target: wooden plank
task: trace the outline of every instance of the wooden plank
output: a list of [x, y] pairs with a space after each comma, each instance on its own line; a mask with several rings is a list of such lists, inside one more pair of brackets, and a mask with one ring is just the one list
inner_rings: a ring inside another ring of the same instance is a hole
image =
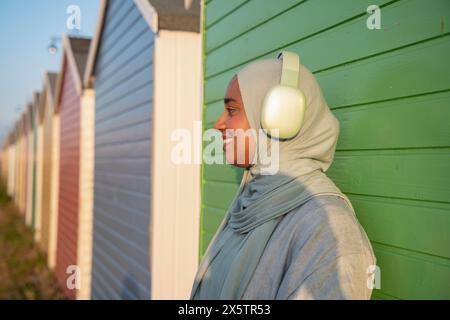
[[[351, 0], [332, 1], [324, 0], [318, 0], [314, 1], [307, 1], [280, 15], [276, 19], [270, 20], [266, 23], [246, 33], [223, 46], [218, 50], [212, 52], [207, 56], [205, 68], [205, 76], [207, 79], [212, 76], [247, 62], [271, 53], [273, 57], [276, 51], [293, 43], [322, 32], [331, 27], [343, 23], [349, 19], [354, 17], [361, 16], [368, 17], [366, 11], [368, 4], [363, 2], [357, 5]], [[370, 3], [379, 6], [392, 2], [387, 0], [377, 0]], [[365, 21], [360, 28], [366, 28]], [[326, 49], [322, 45], [321, 50]]]
[[433, 149], [369, 151], [345, 151], [337, 152], [333, 163], [327, 173], [330, 177], [343, 192], [364, 195], [372, 195], [399, 198], [443, 202], [449, 203], [450, 187], [448, 182], [450, 178], [450, 153], [448, 148], [442, 149]]
[[238, 189], [238, 185], [230, 183], [219, 182], [205, 181], [203, 185], [203, 201], [202, 201], [205, 206], [211, 206], [220, 209], [228, 209], [228, 208], [236, 193]]
[[450, 126], [447, 125], [450, 118], [450, 91], [447, 92], [391, 101], [365, 105], [359, 107], [345, 108], [335, 110], [335, 114], [340, 122], [340, 133], [337, 150], [392, 148], [409, 148], [442, 147], [450, 146]]
[[205, 25], [207, 28], [214, 23], [221, 19], [224, 15], [228, 14], [233, 10], [234, 10], [244, 3], [248, 2], [250, 0], [229, 0], [225, 1], [214, 1], [210, 3], [208, 2], [205, 9]]
[[[236, 11], [219, 20], [212, 26], [208, 29], [205, 35], [205, 50], [208, 55], [213, 50], [227, 42], [272, 19], [279, 14], [295, 5], [299, 5], [305, 1], [303, 0], [285, 0], [281, 1], [268, 1], [262, 6], [261, 2], [255, 1], [244, 2], [242, 6]], [[210, 9], [207, 5], [207, 14]]]
[[[446, 58], [450, 50], [450, 36], [446, 35], [433, 40], [424, 42], [412, 47], [408, 47], [339, 67], [321, 72], [315, 74], [327, 101], [330, 107], [334, 108], [383, 100], [449, 89], [450, 85], [450, 64]], [[205, 103], [208, 104], [222, 99], [227, 85], [237, 70], [233, 69], [205, 82]], [[443, 62], [438, 64], [437, 60]]]
[[131, 142], [127, 144], [117, 145], [105, 145], [96, 147], [95, 155], [96, 159], [111, 159], [125, 157], [125, 156], [132, 157], [141, 157], [150, 155], [150, 151], [148, 145], [149, 142], [146, 140], [141, 141]]
[[103, 70], [103, 74], [107, 70], [107, 66], [116, 60], [121, 59], [125, 59], [130, 58], [130, 53], [139, 51], [141, 47], [142, 48], [153, 42], [153, 34], [148, 30], [148, 26], [144, 20], [143, 22], [141, 18], [131, 29], [127, 30], [127, 34], [125, 34], [123, 39], [119, 40], [119, 45], [112, 48], [106, 47], [104, 51], [100, 46], [102, 53], [98, 58], [96, 70]]
[[149, 122], [145, 122], [140, 124], [128, 127], [112, 132], [108, 135], [96, 136], [96, 144], [99, 145], [118, 144], [123, 143], [129, 141], [139, 141], [146, 140], [150, 141], [151, 126]]
[[[133, 52], [127, 60], [121, 61], [114, 61], [108, 77], [108, 75], [105, 76], [105, 81], [99, 81], [95, 88], [96, 92], [96, 95], [101, 95], [108, 92], [112, 90], [117, 86], [131, 77], [138, 72], [153, 62], [149, 58], [153, 53], [153, 42], [145, 47], [141, 48], [141, 51]], [[100, 78], [103, 78], [104, 74], [102, 73]]]
[[132, 76], [126, 79], [112, 88], [108, 91], [103, 93], [97, 97], [96, 102], [100, 107], [106, 106], [119, 99], [123, 96], [140, 88], [144, 84], [148, 83], [149, 81], [153, 81], [153, 67], [151, 63], [147, 63], [147, 65]]
[[[312, 70], [320, 70], [377, 54], [444, 34], [449, 32], [449, 26], [442, 22], [450, 21], [450, 3], [445, 0], [438, 0], [431, 2], [425, 13], [422, 9], [423, 5], [423, 0], [404, 0], [387, 5], [382, 8], [382, 30], [369, 30], [366, 26], [367, 15], [360, 16], [330, 29], [325, 29], [326, 25], [320, 26], [324, 31], [317, 34], [315, 29], [312, 33], [312, 37], [302, 34], [289, 39], [286, 49], [300, 53], [302, 63]], [[259, 39], [266, 43], [275, 42], [265, 50], [252, 50], [253, 54], [247, 55], [241, 50], [235, 51], [225, 46], [207, 56], [206, 65], [206, 74], [207, 78], [245, 63], [258, 57], [269, 58], [274, 57], [274, 49], [280, 48], [277, 37]], [[255, 41], [245, 34], [233, 40], [233, 45], [240, 46], [246, 46], [248, 41]], [[308, 8], [308, 3], [299, 6], [298, 11], [303, 7], [319, 12], [311, 12], [311, 16], [322, 16], [321, 7]], [[233, 24], [227, 24], [228, 32], [232, 32], [236, 28], [240, 28], [236, 20]], [[250, 3], [228, 18], [228, 20], [236, 15], [240, 19], [241, 10], [251, 5]], [[273, 23], [284, 24], [281, 16], [274, 19]], [[212, 31], [208, 30], [206, 40], [208, 44], [209, 35]], [[325, 23], [329, 20], [316, 19]], [[259, 16], [258, 12], [249, 16]], [[258, 34], [259, 38], [265, 34]], [[217, 38], [222, 39], [218, 33]], [[301, 31], [305, 28], [297, 28]], [[262, 8], [258, 11], [266, 10]], [[335, 4], [340, 5], [341, 2]]]
[[96, 133], [99, 137], [104, 134], [108, 134], [112, 131], [121, 129], [145, 122], [149, 122], [151, 119], [151, 110], [148, 105], [144, 104], [134, 109], [128, 110], [127, 112], [108, 119], [100, 123], [97, 128]]
[[357, 214], [358, 219], [363, 226], [370, 239], [378, 243], [388, 244], [397, 247], [438, 256], [445, 258], [450, 258], [450, 234], [447, 229], [450, 224], [450, 205], [440, 203], [367, 196], [363, 196], [348, 194]]
[[399, 297], [403, 299], [450, 299], [450, 286], [447, 285], [450, 283], [450, 260], [421, 254], [416, 254], [412, 252], [378, 244], [372, 244], [377, 258], [377, 264], [380, 268], [381, 274], [381, 292], [395, 297]]
[[203, 179], [206, 181], [225, 182], [230, 183], [239, 184], [242, 178], [243, 173], [243, 169], [238, 168], [228, 164], [213, 164], [209, 165], [203, 164]]
[[113, 117], [117, 116], [121, 113], [126, 112], [133, 109], [141, 106], [145, 103], [151, 110], [152, 104], [152, 83], [150, 80], [148, 83], [143, 85], [140, 89], [130, 92], [123, 96], [119, 99], [108, 105], [104, 106], [99, 106], [100, 110], [96, 108], [96, 116], [98, 120], [96, 118], [96, 123], [99, 123]]

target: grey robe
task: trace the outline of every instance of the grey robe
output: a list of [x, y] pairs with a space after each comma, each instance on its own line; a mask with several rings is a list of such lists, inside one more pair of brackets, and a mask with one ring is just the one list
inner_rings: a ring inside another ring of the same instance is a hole
[[[369, 268], [377, 263], [370, 243], [365, 233], [353, 213], [344, 200], [336, 196], [322, 195], [313, 198], [300, 207], [281, 217], [278, 225], [271, 236], [258, 265], [243, 295], [244, 299], [370, 299], [371, 294], [370, 283], [371, 276]], [[207, 299], [212, 297], [202, 296], [201, 285], [194, 299]], [[214, 272], [214, 261], [210, 268], [207, 272]]]

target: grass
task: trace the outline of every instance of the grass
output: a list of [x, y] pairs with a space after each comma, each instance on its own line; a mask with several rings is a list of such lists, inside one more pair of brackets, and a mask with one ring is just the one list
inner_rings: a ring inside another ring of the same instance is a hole
[[20, 300], [24, 299], [29, 300], [43, 299], [47, 300], [60, 299], [64, 299], [64, 295], [58, 285], [55, 277], [53, 273], [47, 266], [47, 260], [46, 256], [40, 249], [37, 243], [33, 241], [33, 230], [24, 224], [24, 217], [20, 215], [18, 209], [7, 195], [4, 184], [0, 183], [0, 300]]

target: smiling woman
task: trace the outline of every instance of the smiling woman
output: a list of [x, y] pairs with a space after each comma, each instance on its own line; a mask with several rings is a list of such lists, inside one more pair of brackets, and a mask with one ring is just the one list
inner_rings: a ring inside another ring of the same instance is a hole
[[[356, 218], [350, 201], [325, 174], [333, 159], [339, 131], [339, 123], [331, 112], [313, 75], [298, 63], [294, 83], [306, 96], [307, 107], [303, 126], [296, 136], [279, 141], [279, 169], [274, 175], [263, 174], [261, 162], [240, 164], [245, 170], [239, 190], [201, 263], [193, 286], [191, 299], [370, 299], [371, 289], [367, 284], [369, 276], [366, 271], [375, 265], [375, 258], [366, 235]], [[261, 129], [261, 113], [267, 93], [285, 79], [286, 68], [281, 59], [268, 59], [251, 63], [238, 72], [229, 84], [225, 98], [225, 110], [214, 127], [223, 133], [229, 130]], [[237, 153], [249, 154], [249, 144], [245, 144]], [[276, 139], [267, 135], [263, 138], [268, 145]]]
[[235, 75], [230, 82], [226, 91], [224, 102], [225, 109], [223, 113], [215, 124], [214, 129], [219, 130], [222, 134], [223, 142], [223, 150], [225, 151], [227, 162], [233, 164], [238, 167], [247, 168], [250, 164], [254, 156], [255, 146], [255, 142], [251, 135], [247, 132], [251, 128], [246, 116], [238, 81]]

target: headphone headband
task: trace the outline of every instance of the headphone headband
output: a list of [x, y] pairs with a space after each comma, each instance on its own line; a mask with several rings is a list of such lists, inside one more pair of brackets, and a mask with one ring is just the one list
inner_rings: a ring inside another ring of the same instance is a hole
[[287, 51], [281, 51], [277, 58], [282, 60], [282, 70], [280, 84], [284, 86], [295, 87], [293, 88], [298, 88], [298, 78], [300, 66], [299, 56], [295, 53]]

